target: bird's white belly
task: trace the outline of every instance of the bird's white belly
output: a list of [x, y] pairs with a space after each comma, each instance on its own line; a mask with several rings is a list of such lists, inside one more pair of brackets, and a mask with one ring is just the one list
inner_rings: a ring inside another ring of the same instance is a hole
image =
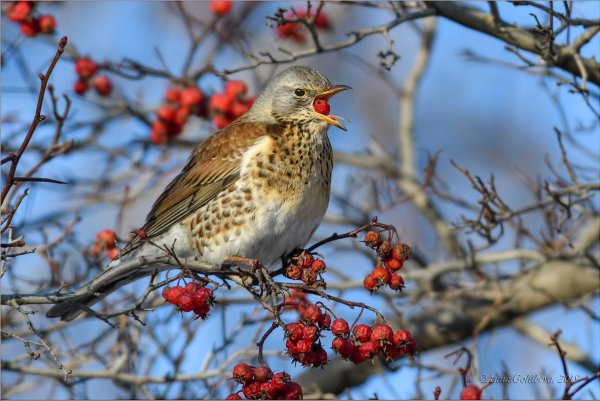
[[261, 207], [255, 209], [254, 218], [246, 222], [239, 235], [228, 234], [228, 240], [221, 242], [221, 246], [210, 246], [202, 252], [202, 258], [211, 264], [218, 265], [231, 256], [239, 256], [260, 260], [266, 267], [277, 263], [281, 257], [287, 255], [295, 249], [302, 247], [308, 242], [312, 234], [321, 221], [325, 211], [323, 206], [309, 200], [315, 197], [308, 197], [309, 201], [303, 202], [302, 207], [295, 207], [287, 200], [281, 198], [273, 199], [266, 196], [259, 200]]

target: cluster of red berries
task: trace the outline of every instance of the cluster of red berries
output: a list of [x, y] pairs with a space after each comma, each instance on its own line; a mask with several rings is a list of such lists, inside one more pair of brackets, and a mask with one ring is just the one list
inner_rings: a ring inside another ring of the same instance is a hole
[[177, 306], [181, 311], [186, 312], [193, 311], [199, 318], [206, 319], [214, 302], [213, 291], [201, 284], [193, 282], [189, 282], [185, 287], [179, 286], [171, 287], [167, 286], [163, 288], [162, 293], [163, 298], [168, 302]]
[[75, 61], [75, 71], [79, 78], [74, 85], [74, 92], [80, 95], [84, 95], [88, 90], [91, 84], [100, 96], [108, 96], [112, 91], [112, 84], [109, 78], [103, 75], [97, 75], [98, 69], [97, 63], [89, 57], [81, 57]]
[[165, 94], [165, 103], [157, 109], [156, 115], [156, 119], [152, 125], [150, 136], [150, 140], [156, 144], [162, 144], [166, 143], [168, 139], [175, 137], [181, 133], [185, 124], [191, 115], [196, 115], [202, 117], [206, 116], [206, 100], [203, 92], [195, 86], [191, 86], [184, 88], [172, 87], [168, 88]]
[[364, 241], [367, 246], [377, 250], [380, 261], [371, 273], [366, 276], [363, 283], [365, 288], [372, 292], [387, 284], [393, 291], [401, 291], [404, 287], [404, 279], [397, 271], [402, 269], [404, 262], [412, 256], [412, 251], [409, 245], [401, 243], [394, 246], [387, 240], [382, 240], [378, 232], [372, 231], [367, 231]]
[[[304, 43], [305, 39], [305, 31], [301, 23], [293, 22], [288, 22], [278, 26], [276, 29], [277, 36], [283, 39], [289, 39], [299, 43]], [[284, 14], [284, 19], [303, 19], [305, 20], [314, 16], [314, 12], [311, 10], [309, 14], [306, 10], [290, 10]], [[321, 10], [318, 15], [316, 15], [314, 23], [316, 28], [326, 30], [330, 28], [329, 20], [323, 10]]]
[[210, 1], [209, 5], [211, 12], [219, 16], [223, 16], [227, 14], [231, 11], [232, 5], [232, 0], [214, 0]]
[[54, 17], [50, 15], [34, 15], [34, 10], [36, 3], [28, 1], [8, 2], [5, 12], [9, 19], [20, 24], [20, 30], [23, 35], [27, 37], [35, 37], [38, 33], [47, 34], [53, 33], [56, 29], [56, 21]]
[[116, 233], [112, 230], [107, 229], [102, 231], [97, 234], [95, 242], [91, 249], [91, 254], [95, 256], [99, 255], [105, 252], [106, 256], [111, 260], [115, 259], [119, 254], [119, 250], [116, 245]]
[[474, 385], [468, 385], [464, 387], [460, 393], [460, 399], [463, 400], [480, 400], [482, 396], [482, 391], [478, 386]]
[[216, 128], [221, 129], [225, 127], [249, 110], [256, 97], [247, 97], [248, 87], [244, 82], [239, 80], [230, 80], [225, 85], [224, 93], [216, 93], [210, 98], [209, 105], [210, 114]]
[[294, 257], [286, 268], [285, 272], [285, 276], [294, 280], [301, 280], [308, 285], [313, 285], [320, 282], [320, 274], [324, 272], [326, 268], [325, 262], [321, 259], [316, 258], [308, 252], [304, 252], [301, 254]]
[[238, 363], [233, 370], [233, 379], [237, 382], [243, 385], [242, 389], [227, 396], [226, 400], [242, 400], [240, 392], [244, 395], [245, 399], [286, 400], [293, 400], [302, 399], [303, 395], [301, 386], [297, 383], [292, 381], [289, 375], [285, 372], [273, 373], [269, 367], [264, 365], [254, 367], [244, 363]]
[[351, 334], [350, 328], [346, 320], [339, 318], [334, 320], [331, 326], [331, 331], [336, 337], [332, 343], [332, 348], [341, 358], [351, 360], [354, 364], [359, 364], [367, 360], [371, 360], [381, 354], [387, 358], [393, 360], [405, 355], [412, 355], [416, 347], [416, 343], [407, 330], [402, 329], [394, 332], [392, 328], [385, 324], [377, 324], [372, 327], [364, 324], [359, 324], [354, 327]]
[[320, 307], [314, 304], [301, 304], [296, 307], [301, 314], [299, 321], [285, 325], [286, 345], [288, 353], [295, 362], [299, 362], [303, 366], [322, 367], [328, 362], [328, 356], [320, 341], [321, 331], [330, 329], [332, 320], [330, 315], [322, 311]]

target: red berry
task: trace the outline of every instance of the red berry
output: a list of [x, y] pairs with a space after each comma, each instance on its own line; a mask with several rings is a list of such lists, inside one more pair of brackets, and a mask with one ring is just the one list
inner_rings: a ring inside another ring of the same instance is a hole
[[237, 382], [242, 384], [246, 384], [252, 381], [254, 376], [254, 368], [247, 364], [243, 363], [239, 363], [234, 366], [233, 373], [233, 379]]
[[314, 367], [319, 367], [323, 366], [327, 363], [328, 359], [328, 354], [322, 346], [318, 346], [317, 348], [313, 350], [312, 354], [312, 358], [311, 365]]
[[319, 335], [319, 331], [317, 327], [313, 325], [308, 325], [303, 327], [303, 339], [309, 341], [314, 342], [318, 339]]
[[396, 273], [395, 273], [391, 275], [391, 276], [389, 285], [391, 289], [397, 291], [401, 291], [404, 286], [404, 280], [402, 276]]
[[303, 271], [301, 267], [296, 265], [291, 265], [286, 268], [285, 276], [293, 280], [298, 280], [302, 278], [302, 275]]
[[261, 387], [261, 383], [257, 382], [253, 382], [246, 384], [242, 389], [242, 391], [246, 399], [260, 399], [262, 395]]
[[166, 139], [168, 135], [169, 130], [169, 126], [163, 122], [159, 120], [155, 120], [152, 125], [151, 130], [156, 132], [157, 134]]
[[193, 107], [200, 105], [204, 98], [204, 94], [196, 87], [189, 87], [182, 90], [180, 94], [180, 102], [181, 106]]
[[195, 282], [188, 282], [184, 288], [187, 294], [193, 295], [195, 293], [197, 285]]
[[394, 334], [393, 341], [394, 345], [401, 350], [405, 354], [413, 354], [416, 348], [416, 343], [407, 330], [399, 330]]
[[219, 16], [223, 16], [227, 14], [231, 11], [232, 5], [232, 0], [212, 0], [209, 5], [211, 12]]
[[367, 358], [364, 355], [364, 353], [360, 351], [360, 347], [359, 346], [355, 346], [350, 357], [351, 361], [356, 364], [360, 364], [364, 362]]
[[388, 284], [391, 276], [389, 271], [383, 267], [379, 266], [375, 268], [371, 274], [376, 281], [381, 284]]
[[39, 18], [39, 24], [40, 32], [45, 34], [49, 34], [53, 33], [56, 29], [57, 23], [56, 25], [56, 21], [54, 17], [50, 15], [41, 15]]
[[73, 89], [76, 94], [82, 95], [86, 93], [89, 87], [87, 82], [85, 80], [79, 79], [74, 85]]
[[339, 336], [347, 336], [350, 332], [349, 326], [347, 321], [344, 319], [340, 318], [336, 318], [333, 322], [331, 326], [331, 330], [334, 335]]
[[33, 19], [21, 22], [20, 26], [20, 30], [23, 35], [27, 37], [35, 37], [40, 31], [39, 22], [37, 19], [33, 18]]
[[209, 307], [212, 303], [213, 291], [205, 287], [200, 287], [195, 290], [194, 295], [195, 302], [199, 305], [209, 305]]
[[313, 258], [311, 254], [309, 253], [305, 253], [299, 257], [300, 262], [302, 263], [302, 267], [305, 268], [310, 268], [313, 262]]
[[158, 135], [165, 138], [166, 143], [166, 138], [170, 138], [175, 136], [180, 133], [181, 128], [175, 124], [168, 124], [160, 120], [155, 120], [152, 126], [152, 130], [157, 132]]
[[385, 324], [379, 324], [372, 327], [372, 332], [370, 337], [372, 341], [380, 345], [380, 346], [384, 346], [388, 344], [392, 344], [393, 338], [394, 333], [391, 327]]
[[372, 274], [370, 274], [365, 277], [363, 284], [366, 289], [370, 291], [376, 291], [379, 287], [379, 283], [375, 279]]
[[321, 309], [317, 305], [311, 304], [307, 306], [302, 315], [305, 319], [313, 323], [317, 323], [321, 318], [322, 313]]
[[31, 4], [27, 1], [20, 1], [15, 3], [9, 8], [8, 12], [8, 16], [11, 21], [16, 22], [22, 22], [28, 19], [31, 12]]
[[230, 112], [233, 104], [233, 100], [232, 97], [224, 93], [218, 93], [213, 95], [210, 99], [209, 104], [209, 109], [214, 112], [226, 113]]
[[177, 126], [183, 127], [188, 120], [190, 115], [190, 111], [189, 108], [185, 107], [181, 107], [177, 109], [175, 114], [174, 121]]
[[179, 297], [180, 296], [185, 293], [185, 289], [183, 287], [179, 286], [174, 286], [176, 287], [172, 287], [168, 294], [167, 299], [168, 303], [176, 304]]
[[315, 21], [315, 25], [317, 28], [324, 29], [329, 29], [330, 25], [328, 18], [325, 13], [321, 10], [321, 11], [316, 17]]
[[323, 260], [317, 259], [312, 262], [311, 267], [312, 270], [318, 273], [320, 273], [324, 272], [326, 268], [326, 264], [325, 263]]
[[266, 400], [272, 400], [277, 399], [277, 390], [273, 384], [274, 383], [268, 382], [261, 384], [260, 388], [261, 394], [262, 392], [261, 399]]
[[291, 340], [291, 341], [296, 342], [301, 339], [302, 339], [304, 334], [303, 325], [299, 323], [291, 323], [286, 325], [285, 329], [287, 337]]
[[101, 96], [105, 96], [109, 95], [112, 91], [112, 84], [109, 78], [100, 74], [92, 79], [92, 83], [95, 89]]
[[243, 398], [237, 393], [230, 393], [226, 398], [226, 400], [242, 400]]
[[401, 329], [396, 332], [393, 337], [393, 344], [398, 347], [402, 346], [406, 343], [405, 342], [412, 339], [411, 335], [409, 331], [404, 329]]
[[232, 103], [231, 110], [231, 114], [236, 118], [244, 114], [250, 109], [251, 105], [249, 103], [236, 100]]
[[331, 321], [332, 323], [331, 316], [328, 314], [324, 314], [318, 324], [321, 329], [329, 329], [331, 326]]
[[[285, 23], [281, 25], [276, 28], [276, 33], [278, 37], [285, 39], [292, 39], [298, 43], [302, 43], [306, 40], [301, 30], [301, 26], [297, 23], [293, 23]], [[289, 12], [284, 15], [285, 18], [291, 19], [295, 18], [294, 13]]]
[[278, 391], [281, 391], [286, 389], [288, 384], [292, 381], [291, 380], [290, 375], [285, 372], [278, 372], [280, 373], [275, 373], [272, 378], [272, 382]]
[[297, 342], [293, 341], [292, 340], [288, 338], [286, 341], [286, 347], [288, 351], [289, 354], [294, 355], [298, 354], [300, 353], [297, 346]]
[[302, 272], [302, 279], [305, 284], [310, 285], [314, 284], [317, 280], [318, 277], [316, 272], [310, 269], [304, 269]]
[[463, 400], [477, 400], [481, 399], [481, 389], [478, 387], [474, 385], [469, 385], [465, 387], [464, 387], [460, 393], [460, 399]]
[[399, 348], [392, 346], [388, 346], [384, 348], [384, 355], [389, 359], [394, 360], [405, 354], [403, 350]]
[[109, 248], [111, 249], [107, 249], [106, 254], [108, 259], [110, 260], [114, 260], [119, 254], [119, 250], [116, 248]]
[[254, 373], [255, 380], [262, 383], [266, 382], [271, 379], [272, 373], [271, 369], [267, 366], [263, 365], [256, 367]]
[[210, 311], [211, 305], [206, 303], [202, 304], [198, 304], [196, 303], [193, 309], [193, 312], [197, 315], [203, 319], [205, 319]]
[[261, 385], [261, 391], [262, 395], [261, 398], [267, 400], [276, 399], [276, 395], [277, 391], [276, 387], [270, 382], [263, 382]]
[[381, 242], [381, 239], [379, 233], [375, 231], [368, 231], [365, 235], [364, 241], [366, 245], [372, 248], [376, 248]]
[[181, 90], [176, 88], [168, 88], [165, 94], [165, 100], [169, 102], [176, 103], [178, 104], [180, 102], [181, 94]]
[[222, 129], [226, 127], [234, 121], [230, 118], [222, 115], [217, 115], [213, 117], [213, 123], [217, 129]]
[[305, 353], [310, 352], [314, 343], [313, 341], [301, 339], [296, 343], [296, 347], [297, 353]]
[[166, 300], [168, 299], [168, 295], [171, 289], [172, 288], [168, 286], [164, 286], [162, 290], [162, 297]]
[[97, 72], [98, 68], [96, 63], [91, 59], [87, 57], [83, 57], [78, 59], [75, 63], [75, 70], [77, 74], [80, 78], [85, 79], [89, 78]]
[[150, 139], [154, 144], [161, 145], [166, 143], [167, 141], [167, 129], [165, 125], [161, 123], [160, 125], [156, 124], [161, 122], [157, 120], [152, 126], [151, 132], [150, 135]]
[[353, 332], [355, 338], [361, 343], [369, 341], [371, 336], [371, 327], [367, 325], [363, 324], [359, 324], [354, 327]]
[[175, 121], [176, 114], [176, 110], [172, 107], [167, 105], [162, 105], [164, 106], [159, 107], [156, 113], [157, 117], [161, 120], [166, 123], [171, 123]]
[[361, 355], [361, 358], [365, 360], [374, 358], [376, 356], [380, 353], [380, 349], [377, 343], [376, 343], [372, 341], [368, 341], [363, 343], [358, 347], [358, 351]]
[[393, 249], [393, 258], [403, 262], [411, 258], [412, 256], [412, 249], [406, 244], [401, 243], [401, 244], [396, 245]]
[[332, 342], [332, 347], [336, 353], [337, 353], [343, 358], [347, 358], [351, 356], [354, 351], [355, 347], [354, 343], [350, 339], [342, 337], [336, 337]]
[[285, 399], [288, 400], [297, 400], [302, 399], [303, 395], [302, 391], [302, 387], [297, 383], [293, 382], [290, 382], [287, 387], [285, 395]]
[[386, 268], [393, 272], [397, 271], [403, 267], [403, 262], [400, 260], [396, 259], [392, 257], [392, 258], [387, 259], [384, 263]]
[[326, 100], [324, 99], [316, 99], [313, 104], [313, 107], [316, 112], [324, 115], [328, 115], [330, 112], [330, 107]]
[[240, 98], [246, 95], [248, 89], [246, 83], [240, 80], [231, 80], [226, 83], [225, 88], [225, 94], [232, 98]]
[[389, 241], [388, 240], [384, 240], [377, 248], [377, 252], [382, 259], [385, 260], [389, 258], [391, 256], [392, 252], [392, 247]]
[[167, 140], [166, 136], [161, 135], [159, 132], [152, 130], [150, 134], [150, 141], [155, 144], [158, 145], [162, 145], [166, 143], [168, 141]]
[[114, 231], [109, 229], [107, 229], [98, 233], [96, 237], [96, 243], [100, 244], [102, 247], [107, 248], [114, 248], [116, 245], [116, 235]]
[[195, 306], [195, 303], [193, 297], [188, 293], [187, 293], [184, 288], [184, 293], [181, 294], [177, 299], [177, 305], [181, 310], [185, 312], [189, 312], [193, 310]]

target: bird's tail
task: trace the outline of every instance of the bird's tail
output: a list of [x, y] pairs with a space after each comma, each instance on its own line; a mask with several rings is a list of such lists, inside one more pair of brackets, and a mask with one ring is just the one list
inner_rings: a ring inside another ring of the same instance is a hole
[[46, 316], [52, 318], [59, 317], [64, 321], [71, 321], [84, 312], [90, 311], [90, 307], [101, 300], [114, 291], [131, 282], [160, 270], [160, 266], [137, 267], [132, 269], [129, 263], [122, 263], [117, 259], [111, 263], [99, 274], [87, 282], [70, 296], [66, 297], [64, 301], [55, 305], [48, 311]]

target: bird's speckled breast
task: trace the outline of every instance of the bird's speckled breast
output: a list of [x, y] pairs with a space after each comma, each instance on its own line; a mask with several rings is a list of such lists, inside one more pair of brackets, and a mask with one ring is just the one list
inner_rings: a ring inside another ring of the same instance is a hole
[[266, 265], [274, 263], [281, 257], [306, 244], [322, 220], [328, 205], [333, 163], [332, 149], [324, 126], [303, 124], [289, 126], [280, 135], [263, 137], [244, 154], [240, 179], [206, 205], [206, 212], [189, 217], [184, 223], [191, 230], [190, 242], [202, 259], [219, 266], [226, 258], [233, 255], [259, 259]]

